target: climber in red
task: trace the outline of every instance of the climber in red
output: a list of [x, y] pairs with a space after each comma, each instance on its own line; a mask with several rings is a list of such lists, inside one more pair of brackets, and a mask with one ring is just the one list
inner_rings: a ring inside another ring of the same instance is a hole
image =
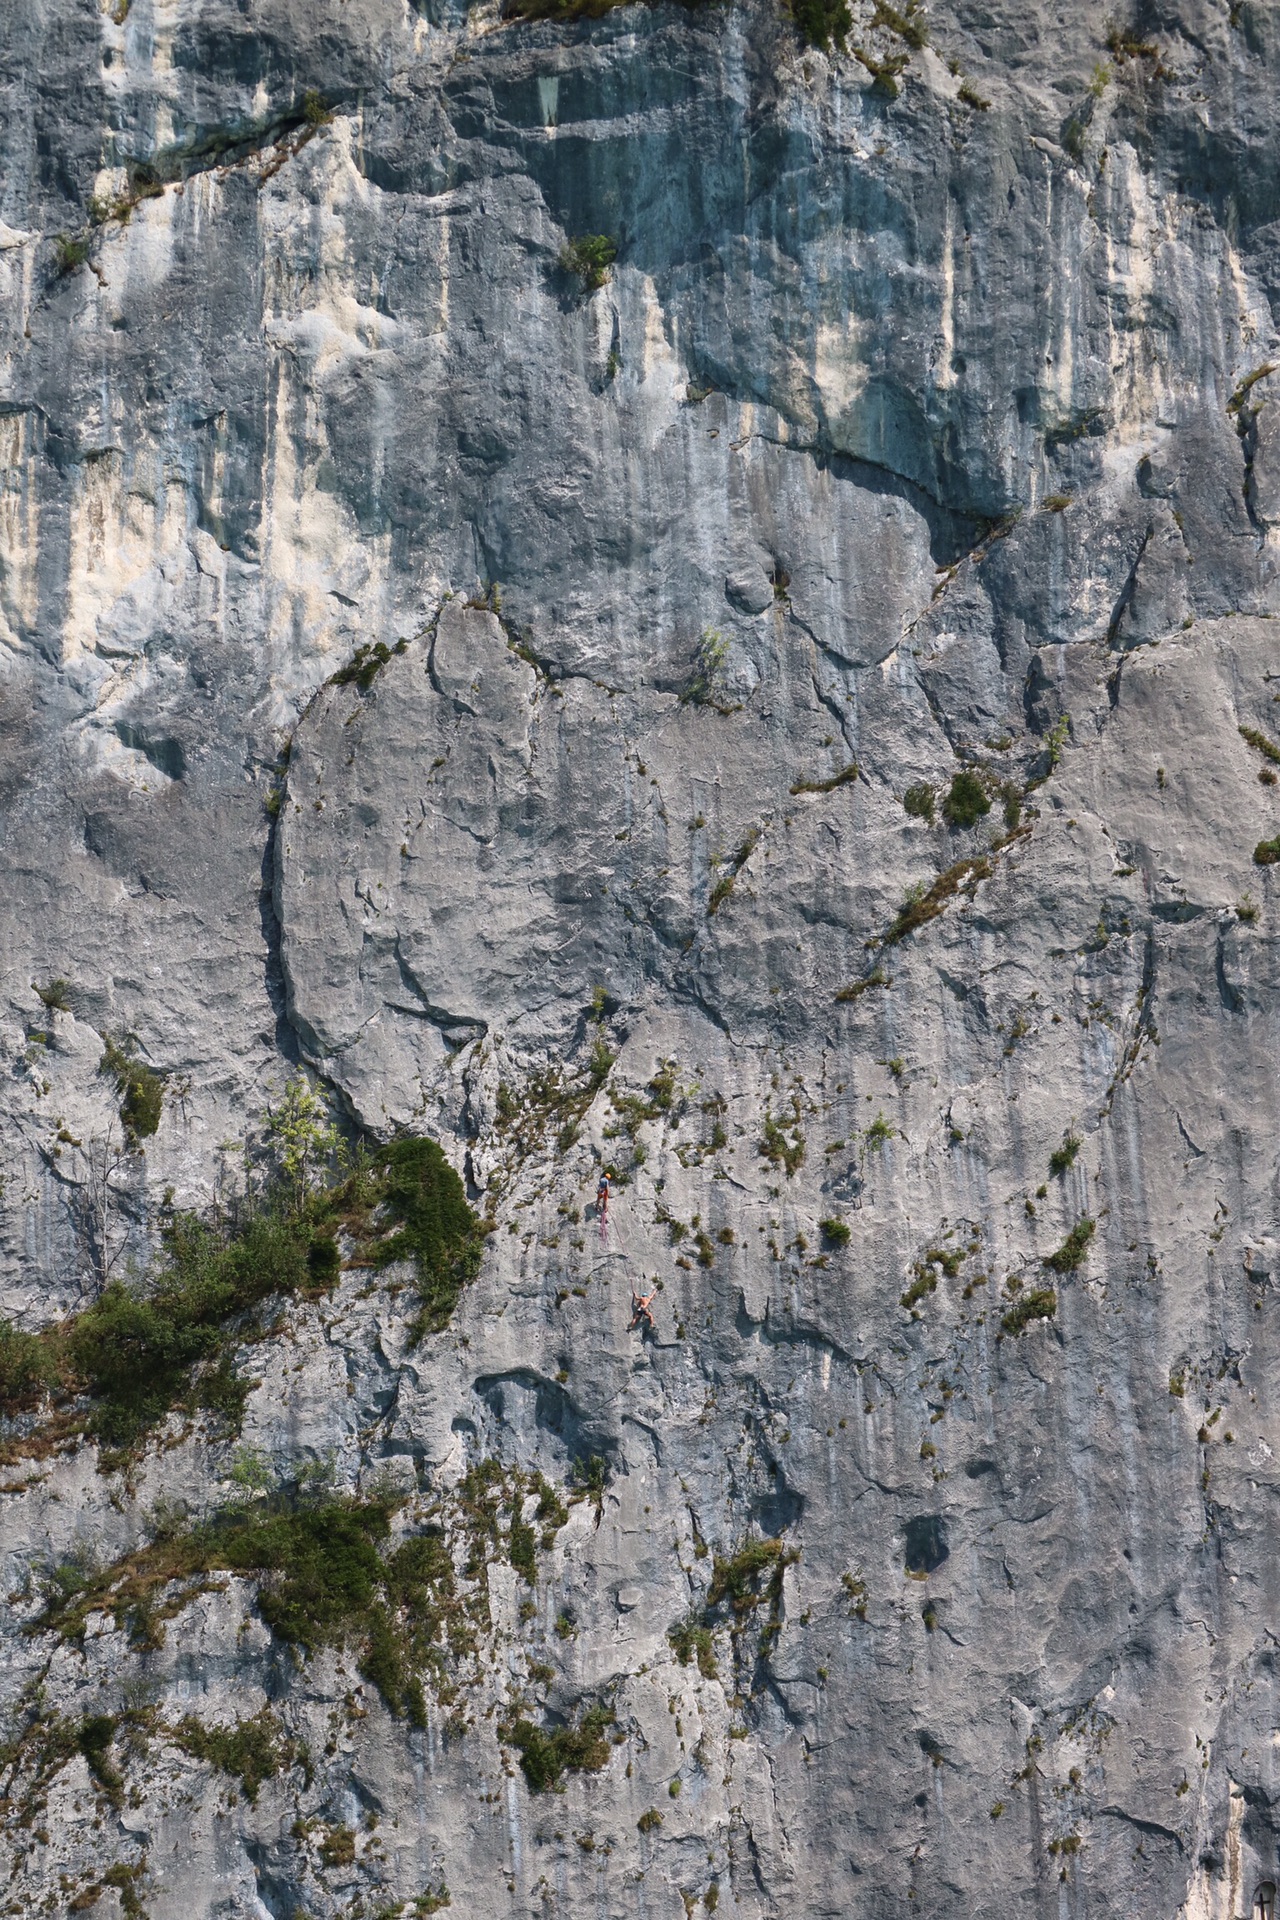
[[656, 1287], [648, 1296], [641, 1296], [632, 1290], [632, 1318], [629, 1324], [628, 1331], [634, 1330], [637, 1326], [646, 1325], [649, 1331], [656, 1332], [652, 1309], [652, 1303], [656, 1296]]
[[602, 1225], [607, 1221], [610, 1189], [609, 1176], [607, 1171], [602, 1170], [597, 1187], [596, 1198], [597, 1213]]

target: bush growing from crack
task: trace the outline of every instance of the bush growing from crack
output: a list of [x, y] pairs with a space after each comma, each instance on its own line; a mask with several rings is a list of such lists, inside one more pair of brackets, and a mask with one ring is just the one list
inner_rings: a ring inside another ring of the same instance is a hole
[[381, 669], [389, 663], [393, 656], [402, 654], [407, 650], [408, 642], [403, 638], [392, 648], [384, 642], [366, 643], [357, 648], [350, 662], [333, 674], [327, 684], [333, 686], [355, 685], [361, 692], [369, 691]]
[[928, 889], [913, 890], [884, 936], [884, 945], [897, 944], [942, 913], [951, 899], [956, 896], [966, 882], [971, 888], [991, 875], [991, 864], [984, 855], [960, 860], [937, 877]]
[[1057, 1296], [1053, 1288], [1034, 1290], [1019, 1298], [1002, 1317], [1000, 1324], [1003, 1332], [1012, 1336], [1020, 1335], [1033, 1321], [1055, 1317], [1057, 1309]]
[[803, 43], [829, 53], [836, 49], [843, 50], [853, 25], [852, 15], [846, 0], [789, 0], [789, 9]]
[[847, 986], [836, 993], [835, 999], [838, 1004], [852, 1003], [870, 991], [881, 988], [888, 988], [891, 983], [882, 965], [877, 964], [870, 973], [861, 980]]
[[773, 1609], [780, 1603], [784, 1570], [800, 1558], [797, 1550], [788, 1550], [780, 1538], [767, 1538], [750, 1542], [730, 1557], [715, 1556], [706, 1605], [709, 1614], [727, 1602], [734, 1616], [740, 1620], [767, 1601]]
[[727, 871], [718, 879], [710, 894], [707, 909], [708, 916], [715, 914], [732, 891], [737, 877], [753, 851], [761, 836], [761, 828], [752, 828], [730, 858]]
[[708, 626], [703, 631], [690, 675], [679, 695], [682, 704], [703, 705], [716, 705], [720, 681], [729, 651], [729, 641], [715, 628]]
[[467, 1202], [461, 1181], [436, 1141], [420, 1136], [406, 1136], [378, 1150], [373, 1160], [382, 1184], [378, 1205], [390, 1213], [395, 1229], [377, 1244], [375, 1257], [380, 1267], [408, 1257], [414, 1261], [422, 1307], [413, 1328], [414, 1339], [447, 1325], [463, 1288], [477, 1273], [484, 1245], [478, 1220]]
[[163, 1078], [136, 1058], [126, 1046], [108, 1038], [97, 1071], [114, 1079], [120, 1098], [119, 1113], [129, 1141], [134, 1146], [143, 1138], [152, 1136], [158, 1131], [163, 1105]]
[[0, 1407], [13, 1413], [24, 1410], [39, 1400], [56, 1380], [56, 1364], [48, 1342], [5, 1321], [0, 1321]]
[[544, 1730], [523, 1717], [501, 1729], [501, 1737], [519, 1752], [522, 1769], [531, 1791], [542, 1792], [557, 1788], [565, 1771], [599, 1771], [607, 1764], [611, 1748], [605, 1734], [614, 1721], [612, 1710], [602, 1703], [589, 1709], [578, 1724]]
[[436, 1142], [409, 1136], [360, 1157], [347, 1176], [329, 1188], [309, 1188], [306, 1157], [284, 1161], [285, 1182], [229, 1222], [206, 1222], [189, 1213], [176, 1214], [165, 1229], [163, 1262], [141, 1286], [113, 1280], [91, 1306], [34, 1336], [0, 1321], [0, 1414], [16, 1415], [51, 1390], [65, 1403], [81, 1395], [89, 1400], [80, 1424], [111, 1449], [130, 1449], [173, 1407], [207, 1408], [237, 1422], [248, 1390], [233, 1368], [237, 1348], [260, 1332], [260, 1314], [271, 1300], [324, 1293], [339, 1277], [338, 1231], [351, 1232], [364, 1259], [378, 1268], [403, 1258], [414, 1261], [421, 1306], [413, 1326], [415, 1338], [446, 1325], [461, 1291], [478, 1269], [484, 1238], [458, 1177]]
[[1049, 1171], [1051, 1176], [1062, 1176], [1074, 1165], [1082, 1143], [1079, 1137], [1069, 1131], [1065, 1136], [1061, 1145], [1051, 1153], [1049, 1161]]
[[771, 1111], [766, 1110], [762, 1130], [762, 1137], [757, 1149], [760, 1157], [775, 1165], [781, 1165], [789, 1178], [793, 1177], [805, 1160], [807, 1150], [805, 1137], [799, 1126], [800, 1112], [799, 1101], [797, 1097], [793, 1102], [793, 1116], [790, 1136]]
[[990, 811], [991, 802], [979, 777], [969, 769], [961, 769], [954, 776], [949, 790], [942, 803], [943, 818], [952, 829], [970, 829]]
[[559, 257], [559, 263], [564, 271], [578, 279], [585, 290], [592, 292], [599, 290], [609, 281], [618, 250], [616, 241], [604, 234], [583, 234], [566, 243]]
[[583, 1456], [574, 1462], [571, 1471], [572, 1484], [582, 1497], [589, 1500], [599, 1516], [602, 1509], [603, 1498], [608, 1482], [608, 1462], [599, 1455]]
[[88, 262], [91, 250], [90, 241], [85, 237], [58, 234], [54, 241], [58, 277], [68, 276]]
[[[351, 1645], [361, 1673], [378, 1691], [391, 1712], [420, 1727], [427, 1723], [422, 1676], [434, 1671], [449, 1698], [445, 1652], [461, 1657], [474, 1651], [476, 1607], [489, 1617], [485, 1571], [490, 1555], [512, 1548], [497, 1526], [502, 1497], [513, 1508], [540, 1483], [505, 1471], [496, 1460], [473, 1466], [459, 1489], [454, 1515], [474, 1551], [466, 1572], [478, 1582], [478, 1596], [459, 1594], [449, 1545], [438, 1531], [412, 1534], [391, 1544], [391, 1522], [401, 1500], [385, 1490], [361, 1497], [318, 1491], [278, 1492], [250, 1506], [236, 1504], [195, 1525], [173, 1518], [148, 1545], [101, 1570], [65, 1565], [47, 1576], [45, 1611], [32, 1629], [79, 1641], [91, 1613], [109, 1613], [139, 1648], [162, 1645], [165, 1621], [202, 1591], [218, 1590], [217, 1574], [234, 1573], [256, 1581], [258, 1612], [277, 1640], [307, 1656], [324, 1646]], [[208, 1729], [187, 1721], [176, 1731], [180, 1745], [241, 1778], [249, 1797], [272, 1770], [306, 1758], [262, 1715], [231, 1729]]]
[[704, 1679], [713, 1680], [719, 1676], [715, 1657], [712, 1636], [708, 1627], [692, 1619], [678, 1624], [668, 1631], [668, 1639], [676, 1656], [682, 1665], [687, 1667], [692, 1661], [696, 1661], [699, 1672]]
[[857, 762], [852, 762], [834, 775], [824, 779], [814, 780], [799, 780], [790, 786], [789, 791], [792, 796], [807, 794], [827, 794], [843, 786], [856, 782], [859, 772]]
[[1090, 1243], [1096, 1231], [1096, 1223], [1087, 1216], [1079, 1220], [1072, 1228], [1061, 1246], [1045, 1260], [1044, 1264], [1059, 1274], [1065, 1274], [1077, 1270], [1085, 1261]]

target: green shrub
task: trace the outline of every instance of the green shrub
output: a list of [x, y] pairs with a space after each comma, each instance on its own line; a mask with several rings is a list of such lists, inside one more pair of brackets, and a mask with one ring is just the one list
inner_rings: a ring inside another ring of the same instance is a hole
[[502, 1730], [502, 1737], [519, 1752], [523, 1771], [531, 1791], [541, 1792], [557, 1787], [565, 1770], [599, 1771], [607, 1764], [611, 1748], [604, 1734], [613, 1723], [613, 1714], [606, 1706], [598, 1705], [590, 1709], [579, 1724], [545, 1730], [522, 1718]]
[[560, 252], [560, 265], [565, 271], [579, 279], [586, 290], [595, 291], [603, 287], [611, 277], [611, 269], [617, 257], [617, 244], [611, 237], [601, 234], [586, 234], [570, 240]]
[[774, 1165], [781, 1165], [789, 1178], [793, 1177], [805, 1160], [807, 1148], [805, 1137], [799, 1128], [798, 1101], [793, 1111], [793, 1122], [790, 1137], [772, 1113], [767, 1111], [764, 1118], [761, 1140], [757, 1149], [760, 1156]]
[[935, 793], [931, 784], [923, 782], [912, 785], [905, 791], [903, 798], [904, 809], [909, 816], [923, 819], [932, 824], [935, 817]]
[[601, 1511], [604, 1493], [608, 1484], [608, 1463], [602, 1456], [590, 1455], [574, 1461], [571, 1471], [572, 1484], [582, 1497], [589, 1499], [598, 1513]]
[[834, 1218], [827, 1218], [818, 1223], [824, 1239], [832, 1246], [841, 1248], [847, 1245], [851, 1237], [851, 1230], [845, 1221]]
[[533, 1527], [520, 1520], [517, 1513], [513, 1511], [510, 1528], [508, 1557], [511, 1565], [530, 1586], [536, 1586], [537, 1579], [536, 1556], [536, 1537]]
[[117, 1722], [113, 1717], [103, 1714], [87, 1716], [81, 1723], [78, 1731], [77, 1744], [89, 1767], [90, 1771], [113, 1804], [118, 1807], [122, 1800], [123, 1778], [109, 1758], [109, 1750], [115, 1737]]
[[[258, 1613], [277, 1639], [306, 1657], [322, 1646], [349, 1646], [362, 1676], [377, 1689], [390, 1712], [420, 1727], [427, 1723], [423, 1678], [433, 1673], [446, 1681], [439, 1697], [448, 1698], [446, 1655], [464, 1660], [474, 1650], [477, 1603], [488, 1619], [483, 1573], [491, 1546], [500, 1552], [503, 1544], [497, 1523], [501, 1497], [536, 1490], [538, 1480], [490, 1461], [478, 1464], [464, 1479], [452, 1512], [478, 1553], [468, 1572], [480, 1576], [481, 1599], [458, 1593], [450, 1548], [440, 1533], [413, 1534], [389, 1546], [396, 1497], [383, 1491], [363, 1498], [329, 1493], [275, 1493], [247, 1504], [242, 1500], [192, 1525], [170, 1516], [149, 1543], [102, 1570], [69, 1562], [48, 1573], [39, 1630], [82, 1641], [90, 1614], [109, 1613], [137, 1648], [161, 1646], [165, 1621], [196, 1594], [218, 1584], [210, 1577], [231, 1571], [256, 1581]], [[188, 1721], [177, 1730], [178, 1744], [241, 1778], [250, 1799], [263, 1779], [305, 1757], [265, 1713], [229, 1729], [209, 1729]], [[572, 1756], [586, 1749], [559, 1746], [563, 1764], [590, 1764]], [[580, 1741], [590, 1741], [600, 1716], [575, 1731]]]
[[937, 1275], [935, 1270], [940, 1268], [947, 1278], [954, 1279], [960, 1271], [965, 1256], [963, 1249], [934, 1246], [928, 1249], [912, 1269], [914, 1277], [912, 1283], [900, 1297], [902, 1306], [912, 1308], [937, 1288]]
[[478, 1220], [467, 1203], [463, 1184], [436, 1141], [423, 1137], [404, 1137], [383, 1148], [374, 1156], [374, 1165], [381, 1173], [381, 1203], [396, 1224], [394, 1231], [377, 1245], [376, 1256], [380, 1266], [407, 1257], [415, 1262], [422, 1310], [415, 1327], [415, 1336], [437, 1331], [448, 1323], [463, 1288], [478, 1270], [483, 1246]]
[[35, 986], [34, 991], [48, 1010], [70, 1011], [71, 1007], [69, 982], [61, 978], [54, 978], [45, 987]]
[[163, 1106], [163, 1081], [160, 1075], [140, 1062], [124, 1047], [108, 1038], [98, 1071], [113, 1078], [121, 1098], [119, 1113], [129, 1140], [135, 1144], [142, 1138], [153, 1136], [158, 1130]]
[[750, 1542], [730, 1558], [714, 1557], [712, 1578], [707, 1596], [708, 1612], [728, 1601], [733, 1614], [740, 1618], [758, 1607], [767, 1599], [774, 1605], [780, 1600], [784, 1569], [799, 1557], [795, 1551], [787, 1552], [781, 1539], [770, 1538]]
[[15, 1413], [47, 1390], [90, 1398], [83, 1424], [111, 1448], [130, 1448], [174, 1406], [205, 1406], [236, 1419], [246, 1390], [234, 1371], [235, 1349], [258, 1331], [258, 1315], [270, 1300], [324, 1291], [339, 1278], [338, 1226], [368, 1234], [361, 1251], [378, 1266], [402, 1258], [414, 1259], [422, 1304], [415, 1331], [432, 1331], [446, 1324], [461, 1290], [478, 1268], [484, 1238], [458, 1177], [435, 1142], [407, 1137], [380, 1149], [328, 1191], [310, 1192], [304, 1179], [286, 1185], [234, 1223], [213, 1226], [186, 1212], [176, 1215], [165, 1230], [163, 1262], [141, 1285], [112, 1281], [90, 1307], [35, 1336], [0, 1323], [0, 1411]]
[[172, 1731], [171, 1738], [188, 1754], [239, 1780], [246, 1800], [255, 1804], [260, 1787], [295, 1760], [295, 1746], [283, 1738], [281, 1726], [267, 1706], [255, 1716], [226, 1727], [209, 1727], [193, 1716], [186, 1716]]
[[1052, 1288], [1035, 1290], [1022, 1297], [1001, 1317], [1001, 1328], [1005, 1333], [1014, 1336], [1020, 1335], [1034, 1320], [1051, 1318], [1056, 1315], [1057, 1305], [1056, 1293]]
[[532, 21], [547, 20], [568, 22], [584, 18], [594, 19], [602, 17], [617, 6], [629, 4], [629, 0], [503, 0], [502, 13], [503, 19]]
[[1267, 841], [1261, 841], [1256, 845], [1253, 856], [1254, 863], [1263, 866], [1280, 863], [1280, 837]]
[[338, 1641], [369, 1613], [382, 1569], [376, 1543], [387, 1536], [390, 1514], [386, 1503], [332, 1499], [291, 1509], [249, 1513], [217, 1543], [217, 1560], [224, 1567], [268, 1576], [258, 1599], [261, 1617], [278, 1637], [309, 1651]]
[[158, 1278], [142, 1291], [111, 1281], [97, 1301], [53, 1332], [62, 1360], [76, 1382], [98, 1402], [90, 1416], [91, 1430], [111, 1446], [129, 1446], [181, 1399], [192, 1384], [194, 1370], [229, 1347], [232, 1323], [274, 1295], [298, 1293], [309, 1280], [304, 1244], [292, 1224], [280, 1216], [251, 1215], [239, 1233], [225, 1239], [190, 1215], [178, 1215], [167, 1233], [167, 1261]]
[[1044, 1264], [1059, 1274], [1065, 1274], [1076, 1270], [1084, 1263], [1090, 1243], [1096, 1231], [1096, 1223], [1090, 1218], [1084, 1217], [1075, 1224], [1060, 1248], [1046, 1258]]
[[923, 1299], [937, 1289], [937, 1276], [931, 1267], [924, 1265], [916, 1266], [914, 1279], [900, 1297], [900, 1304], [905, 1308], [914, 1309]]
[[1068, 1132], [1064, 1137], [1062, 1145], [1051, 1154], [1049, 1162], [1049, 1171], [1052, 1176], [1061, 1176], [1072, 1167], [1078, 1155], [1082, 1142], [1074, 1133]]
[[86, 264], [90, 256], [90, 242], [87, 238], [58, 234], [54, 241], [58, 276], [67, 276]]
[[355, 1861], [356, 1848], [354, 1831], [342, 1824], [329, 1829], [321, 1843], [319, 1851], [322, 1864], [330, 1869], [350, 1865]]
[[1241, 725], [1237, 728], [1241, 737], [1273, 763], [1280, 764], [1280, 748], [1264, 734], [1253, 728]]
[[54, 1358], [47, 1340], [13, 1326], [10, 1322], [0, 1320], [0, 1409], [12, 1414], [34, 1403], [54, 1382], [57, 1373]]
[[909, 54], [899, 51], [878, 59], [861, 46], [855, 46], [853, 50], [855, 57], [873, 77], [876, 90], [888, 99], [896, 99], [900, 92], [898, 77], [909, 64]]
[[843, 49], [853, 24], [852, 15], [846, 0], [789, 0], [790, 10], [800, 37], [807, 44], [827, 52], [836, 48]]
[[719, 1676], [711, 1632], [708, 1628], [693, 1621], [687, 1621], [669, 1629], [668, 1638], [674, 1652], [682, 1665], [687, 1666], [694, 1660], [703, 1679], [713, 1680]]
[[1068, 739], [1071, 733], [1070, 715], [1063, 714], [1050, 730], [1046, 738], [1046, 743], [1049, 754], [1051, 768], [1056, 769], [1060, 762]]
[[761, 829], [753, 827], [729, 859], [726, 872], [722, 874], [710, 892], [707, 909], [708, 916], [714, 914], [732, 892], [737, 876], [749, 858], [760, 838]]
[[962, 769], [955, 774], [949, 790], [942, 803], [943, 818], [952, 829], [969, 829], [975, 826], [980, 818], [989, 813], [991, 804], [981, 781], [970, 769]]
[[680, 693], [681, 702], [685, 704], [719, 706], [718, 697], [724, 666], [728, 656], [730, 643], [718, 630], [708, 626], [703, 632], [690, 675]]
[[544, 1526], [543, 1544], [550, 1545], [556, 1532], [567, 1523], [569, 1517], [567, 1508], [554, 1487], [538, 1472], [534, 1477], [534, 1489], [539, 1495], [534, 1517]]
[[643, 1834], [647, 1834], [655, 1830], [663, 1824], [663, 1817], [661, 1813], [653, 1807], [640, 1816], [637, 1822], [637, 1828]]
[[403, 654], [407, 649], [407, 640], [401, 639], [393, 648], [382, 642], [363, 644], [357, 648], [351, 660], [331, 677], [328, 684], [333, 686], [356, 685], [361, 692], [369, 691], [379, 673], [395, 655]]
[[862, 1576], [851, 1571], [846, 1571], [841, 1574], [841, 1583], [849, 1599], [851, 1613], [853, 1617], [865, 1622], [869, 1599], [869, 1589]]

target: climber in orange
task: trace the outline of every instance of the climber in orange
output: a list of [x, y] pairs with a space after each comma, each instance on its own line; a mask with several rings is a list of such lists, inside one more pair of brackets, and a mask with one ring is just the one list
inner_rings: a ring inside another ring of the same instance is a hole
[[656, 1332], [652, 1309], [652, 1303], [656, 1296], [656, 1288], [646, 1296], [638, 1295], [633, 1289], [631, 1298], [632, 1304], [632, 1318], [628, 1327], [628, 1331], [634, 1330], [637, 1326], [647, 1325], [649, 1331]]

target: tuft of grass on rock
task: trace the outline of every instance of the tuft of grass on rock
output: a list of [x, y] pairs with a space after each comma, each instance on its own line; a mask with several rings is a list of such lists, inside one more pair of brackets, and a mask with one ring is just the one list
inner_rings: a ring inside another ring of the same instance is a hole
[[1057, 1296], [1053, 1288], [1034, 1290], [1019, 1298], [1002, 1317], [1000, 1324], [1003, 1332], [1012, 1336], [1021, 1335], [1034, 1321], [1055, 1317], [1057, 1309]]
[[523, 1717], [501, 1729], [501, 1737], [518, 1751], [525, 1778], [532, 1792], [543, 1792], [557, 1788], [565, 1771], [600, 1771], [607, 1765], [611, 1749], [606, 1734], [614, 1719], [612, 1711], [602, 1703], [588, 1710], [579, 1723], [549, 1729], [540, 1727]]
[[1059, 1274], [1066, 1274], [1077, 1270], [1083, 1265], [1096, 1230], [1096, 1224], [1093, 1219], [1085, 1216], [1075, 1224], [1061, 1246], [1045, 1260], [1044, 1264]]

